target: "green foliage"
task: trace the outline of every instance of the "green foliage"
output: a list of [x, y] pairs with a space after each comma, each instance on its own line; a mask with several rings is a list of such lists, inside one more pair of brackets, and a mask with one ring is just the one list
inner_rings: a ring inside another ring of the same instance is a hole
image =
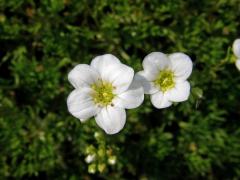
[[[173, 0], [134, 0], [104, 0], [100, 1], [88, 0], [0, 0], [0, 160], [0, 179], [68, 179], [72, 180], [101, 178], [106, 179], [182, 179], [240, 179], [240, 75], [234, 65], [235, 60], [231, 51], [232, 41], [239, 36], [240, 20], [240, 5], [239, 0], [204, 0], [200, 1], [192, 0], [183, 1]], [[98, 127], [93, 118], [83, 124], [68, 113], [66, 105], [66, 99], [72, 88], [67, 80], [67, 74], [78, 63], [89, 63], [93, 57], [106, 53], [112, 53], [121, 59], [123, 63], [130, 65], [137, 71], [141, 69], [141, 62], [145, 55], [153, 51], [160, 51], [169, 53], [181, 51], [191, 56], [194, 63], [194, 69], [190, 80], [192, 88], [190, 99], [183, 103], [179, 103], [167, 109], [159, 110], [152, 107], [147, 96], [143, 105], [136, 109], [128, 111], [127, 123], [122, 131], [118, 135], [108, 136]], [[94, 160], [88, 164], [84, 159], [89, 155], [95, 155]]]

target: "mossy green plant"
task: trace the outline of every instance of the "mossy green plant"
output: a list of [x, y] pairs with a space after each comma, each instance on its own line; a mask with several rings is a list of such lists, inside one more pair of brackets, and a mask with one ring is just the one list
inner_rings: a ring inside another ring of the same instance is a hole
[[[0, 0], [0, 160], [0, 179], [55, 179], [62, 180], [93, 179], [160, 179], [167, 180], [183, 178], [187, 180], [194, 179], [240, 179], [240, 147], [239, 143], [240, 135], [240, 75], [234, 64], [236, 58], [232, 52], [232, 42], [239, 37], [240, 21], [239, 0], [189, 0], [185, 1], [173, 0], [138, 0], [134, 1], [124, 0], [100, 0]], [[152, 51], [160, 51], [166, 53], [183, 52], [190, 56], [194, 64], [192, 75], [189, 79], [191, 86], [191, 94], [189, 100], [183, 103], [176, 103], [170, 108], [162, 110], [157, 110], [152, 107], [147, 94], [145, 97], [146, 101], [141, 107], [127, 112], [127, 123], [122, 132], [113, 136], [107, 136], [96, 124], [92, 119], [83, 124], [69, 114], [66, 105], [66, 99], [73, 88], [67, 80], [68, 73], [77, 64], [89, 64], [91, 59], [101, 54], [108, 53], [115, 54], [123, 63], [132, 67], [136, 72], [140, 71], [143, 58]], [[87, 155], [86, 150], [87, 146], [93, 146], [95, 155], [100, 148], [111, 152], [98, 156], [91, 167], [84, 161]], [[108, 159], [116, 155], [115, 165], [109, 164]], [[98, 172], [98, 164], [106, 164], [103, 172]]]

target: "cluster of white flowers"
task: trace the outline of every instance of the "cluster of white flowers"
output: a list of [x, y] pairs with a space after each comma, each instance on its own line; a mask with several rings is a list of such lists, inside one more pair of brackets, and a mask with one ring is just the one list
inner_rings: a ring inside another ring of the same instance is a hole
[[238, 69], [239, 71], [240, 69], [240, 39], [236, 39], [233, 44], [233, 52], [234, 54], [237, 58], [236, 63], [235, 61], [236, 66]]
[[146, 56], [143, 62], [143, 70], [134, 75], [134, 70], [130, 67], [121, 63], [118, 58], [110, 54], [99, 56], [93, 59], [90, 65], [84, 64], [77, 65], [68, 75], [68, 79], [75, 89], [72, 91], [67, 100], [68, 109], [71, 114], [83, 122], [94, 116], [97, 124], [108, 134], [114, 134], [119, 132], [124, 127], [126, 120], [126, 113], [125, 109], [130, 109], [135, 108], [141, 105], [144, 99], [144, 94], [150, 94], [152, 104], [157, 108], [165, 108], [170, 106], [174, 102], [181, 102], [188, 99], [190, 92], [190, 85], [187, 79], [190, 75], [192, 71], [192, 61], [188, 56], [182, 53], [175, 53], [168, 55], [166, 55], [160, 52], [154, 52]]

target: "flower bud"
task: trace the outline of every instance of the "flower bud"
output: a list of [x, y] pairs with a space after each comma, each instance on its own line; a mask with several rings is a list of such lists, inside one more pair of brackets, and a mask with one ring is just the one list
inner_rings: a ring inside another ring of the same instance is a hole
[[94, 174], [96, 171], [96, 165], [94, 164], [92, 164], [88, 166], [88, 171], [90, 174]]
[[95, 154], [90, 154], [85, 158], [85, 162], [89, 164], [90, 163], [94, 161], [95, 159]]
[[110, 156], [108, 160], [108, 163], [111, 165], [115, 165], [116, 163], [116, 158], [117, 160], [116, 156]]

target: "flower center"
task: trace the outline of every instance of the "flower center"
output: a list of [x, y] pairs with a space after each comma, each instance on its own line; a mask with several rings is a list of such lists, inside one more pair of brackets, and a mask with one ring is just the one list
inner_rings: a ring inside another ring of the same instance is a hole
[[111, 104], [112, 101], [115, 96], [115, 94], [113, 94], [114, 87], [113, 87], [111, 83], [105, 82], [98, 82], [100, 83], [93, 84], [91, 87], [94, 91], [92, 95], [93, 99], [96, 105], [97, 104], [101, 106], [106, 106], [110, 104]]
[[163, 92], [165, 92], [175, 87], [174, 74], [171, 70], [165, 69], [166, 70], [161, 70], [154, 81], [153, 81], [156, 86]]

